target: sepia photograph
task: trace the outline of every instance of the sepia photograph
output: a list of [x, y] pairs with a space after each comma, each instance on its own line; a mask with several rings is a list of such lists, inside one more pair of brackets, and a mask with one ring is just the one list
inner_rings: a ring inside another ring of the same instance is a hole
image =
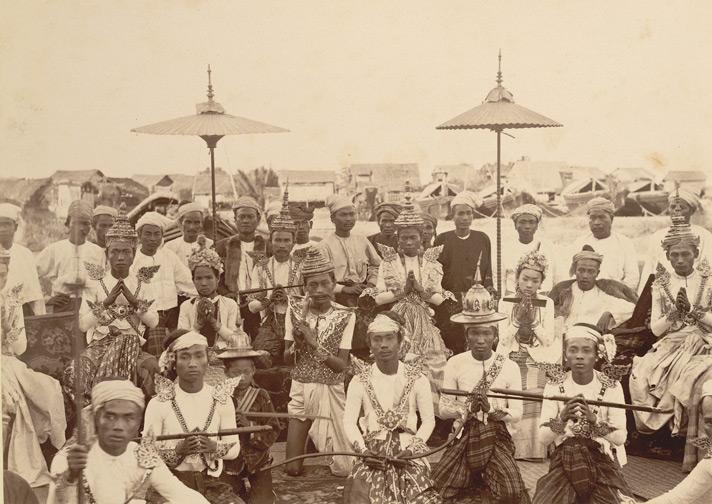
[[331, 0], [121, 0], [112, 2], [29, 0], [4, 3], [0, 11], [0, 302], [3, 500], [7, 504], [700, 504], [712, 503], [712, 181], [711, 4], [704, 2], [633, 1]]

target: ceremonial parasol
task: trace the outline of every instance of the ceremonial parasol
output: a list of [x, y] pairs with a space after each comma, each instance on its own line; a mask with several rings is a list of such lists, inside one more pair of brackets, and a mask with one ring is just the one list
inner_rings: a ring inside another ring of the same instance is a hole
[[213, 229], [213, 239], [216, 240], [216, 210], [215, 167], [214, 150], [219, 140], [227, 135], [289, 132], [285, 129], [242, 117], [227, 114], [221, 104], [215, 102], [211, 78], [211, 69], [208, 65], [208, 101], [196, 105], [196, 114], [160, 122], [132, 129], [131, 132], [162, 135], [192, 135], [199, 136], [206, 142], [210, 152], [211, 172], [211, 186]]
[[501, 298], [501, 216], [502, 212], [501, 199], [502, 195], [501, 182], [501, 134], [504, 129], [550, 127], [561, 127], [562, 124], [514, 103], [513, 95], [502, 86], [501, 55], [501, 50], [499, 56], [499, 65], [496, 82], [497, 86], [489, 92], [483, 103], [436, 127], [436, 129], [447, 129], [451, 130], [468, 129], [489, 129], [497, 133], [497, 260], [497, 299]]

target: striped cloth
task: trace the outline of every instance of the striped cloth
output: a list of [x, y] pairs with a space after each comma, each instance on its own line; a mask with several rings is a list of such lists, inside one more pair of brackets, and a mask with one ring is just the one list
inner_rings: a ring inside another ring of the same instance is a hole
[[600, 446], [594, 440], [578, 437], [573, 437], [566, 440], [553, 451], [549, 472], [539, 479], [532, 504], [573, 504], [581, 502], [588, 502], [598, 504], [612, 504], [635, 503], [632, 492], [624, 479], [619, 466], [611, 458], [601, 451]]
[[461, 438], [445, 452], [433, 473], [433, 480], [441, 495], [446, 499], [470, 495], [481, 489], [484, 497], [496, 502], [528, 504], [530, 500], [518, 467], [514, 459], [514, 444], [504, 422], [500, 421], [490, 421], [486, 424], [472, 417], [464, 427]]
[[[542, 459], [547, 457], [546, 446], [539, 442], [539, 428], [542, 403], [533, 401], [524, 401], [522, 419], [518, 422], [516, 431], [512, 436], [515, 447], [515, 458], [520, 459]], [[531, 357], [525, 347], [520, 346], [519, 351], [509, 353], [509, 358], [519, 366], [522, 378], [522, 390], [543, 393], [546, 382], [546, 373], [538, 367], [536, 363]]]

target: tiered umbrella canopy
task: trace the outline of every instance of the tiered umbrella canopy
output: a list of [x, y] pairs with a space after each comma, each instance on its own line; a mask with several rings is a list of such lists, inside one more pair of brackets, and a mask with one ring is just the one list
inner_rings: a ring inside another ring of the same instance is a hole
[[162, 135], [192, 135], [201, 137], [207, 144], [210, 151], [212, 194], [213, 240], [216, 238], [216, 209], [215, 172], [214, 150], [219, 140], [224, 136], [229, 135], [289, 132], [286, 129], [246, 118], [227, 114], [221, 104], [213, 100], [214, 94], [211, 79], [211, 69], [208, 65], [208, 101], [196, 105], [196, 114], [160, 122], [132, 129], [131, 132]]
[[496, 132], [497, 136], [497, 296], [501, 298], [501, 217], [502, 213], [501, 198], [502, 194], [501, 181], [501, 134], [505, 129], [526, 128], [561, 127], [561, 124], [549, 118], [514, 103], [513, 94], [502, 86], [501, 55], [501, 50], [499, 56], [499, 65], [496, 82], [497, 86], [489, 92], [482, 104], [475, 107], [436, 127], [436, 129], [458, 130], [463, 129], [488, 129]]

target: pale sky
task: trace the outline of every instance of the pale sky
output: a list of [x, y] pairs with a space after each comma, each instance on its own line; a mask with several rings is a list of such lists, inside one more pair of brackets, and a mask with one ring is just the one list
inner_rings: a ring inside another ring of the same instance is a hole
[[634, 1], [391, 1], [254, 1], [163, 0], [98, 2], [25, 0], [6, 4], [0, 22], [0, 115], [3, 143], [0, 158], [3, 176], [45, 177], [59, 169], [100, 169], [111, 176], [129, 176], [135, 173], [191, 173], [208, 166], [207, 149], [199, 138], [131, 134], [130, 128], [193, 113], [195, 104], [205, 100], [207, 63], [212, 65], [216, 98], [227, 112], [288, 128], [291, 133], [223, 138], [217, 148], [217, 164], [231, 171], [263, 165], [279, 169], [338, 169], [348, 162], [419, 162], [423, 175], [437, 164], [467, 162], [478, 166], [495, 160], [495, 135], [485, 131], [436, 131], [435, 126], [482, 102], [494, 83], [499, 48], [503, 54], [504, 85], [513, 93], [516, 102], [565, 124], [561, 129], [512, 131], [516, 139], [503, 138], [503, 161], [522, 157], [601, 167], [607, 171], [619, 166], [636, 166], [712, 170], [712, 143], [708, 139], [712, 123], [710, 2]]

